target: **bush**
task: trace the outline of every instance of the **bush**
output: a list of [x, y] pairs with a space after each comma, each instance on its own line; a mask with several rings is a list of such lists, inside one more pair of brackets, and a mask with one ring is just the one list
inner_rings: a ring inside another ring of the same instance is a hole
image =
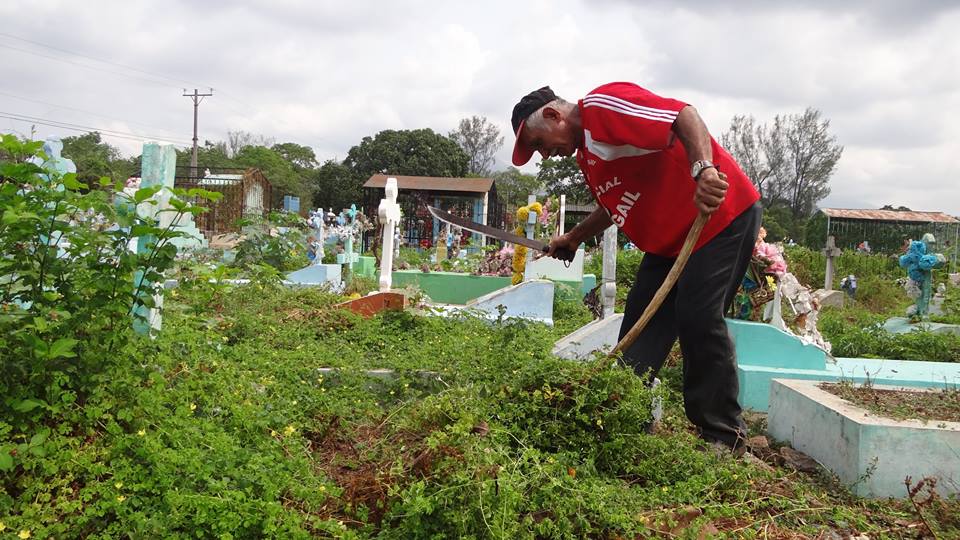
[[[97, 187], [79, 183], [75, 174], [51, 175], [30, 160], [44, 160], [40, 142], [24, 141], [5, 134], [0, 141], [0, 280], [0, 354], [4, 376], [0, 380], [0, 419], [0, 437], [14, 424], [23, 427], [70, 409], [74, 403], [81, 403], [111, 365], [120, 361], [119, 352], [131, 336], [131, 319], [145, 325], [146, 310], [155, 306], [154, 295], [162, 294], [163, 273], [173, 265], [177, 249], [169, 240], [181, 235], [170, 227], [161, 228], [156, 219], [139, 217], [134, 206], [151, 204], [161, 188], [145, 188], [128, 197], [121, 184], [102, 178]], [[183, 213], [198, 213], [203, 210], [183, 202], [178, 197], [215, 199], [218, 195], [201, 190], [173, 190], [170, 212], [175, 214], [174, 224]], [[5, 446], [0, 449], [0, 472], [16, 466]], [[132, 237], [139, 237], [144, 250], [135, 254], [127, 248]]]
[[237, 253], [233, 264], [239, 268], [250, 269], [257, 265], [269, 265], [282, 273], [306, 267], [309, 263], [306, 253], [306, 221], [296, 214], [273, 212], [267, 220], [257, 217], [247, 218], [242, 221], [242, 233], [244, 238], [237, 247]]

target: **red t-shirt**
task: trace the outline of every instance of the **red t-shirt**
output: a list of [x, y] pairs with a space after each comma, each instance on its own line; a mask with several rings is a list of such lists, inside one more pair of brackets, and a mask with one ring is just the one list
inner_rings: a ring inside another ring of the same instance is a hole
[[[577, 152], [577, 161], [596, 200], [610, 215], [614, 223], [643, 251], [669, 257], [677, 256], [698, 211], [693, 201], [696, 184], [690, 175], [690, 163], [684, 147], [671, 130], [677, 115], [687, 104], [677, 100], [660, 97], [632, 83], [616, 82], [598, 87], [579, 102], [585, 144]], [[759, 199], [757, 190], [730, 155], [712, 138], [712, 162], [726, 175], [729, 186], [724, 201], [707, 222], [695, 249], [704, 245]]]

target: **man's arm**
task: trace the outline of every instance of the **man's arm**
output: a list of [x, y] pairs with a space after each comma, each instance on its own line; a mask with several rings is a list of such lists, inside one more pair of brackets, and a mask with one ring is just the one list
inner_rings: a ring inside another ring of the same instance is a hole
[[[713, 161], [711, 138], [706, 126], [694, 107], [688, 105], [682, 109], [673, 125], [673, 130], [684, 146], [691, 165], [697, 161], [704, 160]], [[703, 170], [696, 179], [697, 185], [694, 198], [694, 202], [702, 213], [710, 214], [714, 212], [724, 200], [727, 188], [726, 176], [715, 168], [709, 168]]]
[[612, 223], [609, 215], [603, 208], [599, 207], [583, 221], [568, 232], [551, 240], [548, 255], [553, 257], [555, 252], [558, 248], [564, 248], [574, 252], [578, 249], [579, 245], [584, 241], [599, 234], [608, 228]]

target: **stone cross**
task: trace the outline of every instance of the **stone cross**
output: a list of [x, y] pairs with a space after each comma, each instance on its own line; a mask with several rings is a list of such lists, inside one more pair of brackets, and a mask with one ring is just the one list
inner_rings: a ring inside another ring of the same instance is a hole
[[826, 268], [824, 286], [824, 290], [832, 290], [835, 268], [834, 258], [840, 255], [841, 251], [835, 244], [835, 237], [831, 235], [827, 239], [825, 247], [821, 252], [826, 256]]
[[[76, 173], [77, 169], [73, 161], [60, 155], [64, 144], [59, 138], [52, 137], [45, 140], [42, 151], [47, 155], [45, 160], [37, 156], [30, 158], [30, 162], [53, 174], [53, 180], [57, 182], [55, 189], [63, 191], [62, 177], [69, 173]], [[46, 235], [41, 235], [40, 239], [43, 244], [57, 246], [57, 256], [62, 258], [66, 254], [64, 247], [66, 242], [63, 238], [63, 232], [54, 241]], [[43, 174], [42, 176], [49, 182], [51, 178], [50, 174]]]
[[[534, 238], [535, 227], [538, 217], [537, 213], [531, 210], [528, 214], [527, 222], [525, 225], [526, 238], [530, 239]], [[530, 279], [530, 274], [531, 262], [533, 259], [533, 250], [528, 248], [526, 251], [526, 257], [524, 269], [524, 281]], [[536, 199], [535, 195], [528, 195], [528, 206], [533, 203]]]
[[385, 189], [385, 198], [381, 200], [378, 209], [378, 215], [383, 227], [382, 235], [381, 265], [379, 283], [380, 291], [385, 292], [391, 290], [392, 280], [392, 269], [394, 254], [394, 246], [396, 230], [401, 217], [401, 210], [397, 200], [398, 189], [397, 178], [387, 178]]
[[[138, 216], [155, 219], [162, 223], [168, 219], [167, 224], [174, 218], [163, 212], [169, 204], [170, 189], [174, 183], [176, 152], [172, 145], [160, 145], [156, 143], [147, 143], [143, 145], [142, 160], [142, 170], [140, 188], [164, 186], [158, 194], [158, 204], [141, 203], [137, 208]], [[154, 331], [160, 331], [162, 320], [163, 294], [153, 294], [155, 307], [151, 308], [140, 305], [133, 312], [140, 316], [134, 317], [133, 326], [135, 331], [142, 335], [147, 335]], [[151, 295], [155, 287], [153, 283], [145, 279], [145, 269], [137, 271], [134, 281], [134, 288], [142, 298]], [[155, 249], [156, 237], [150, 235], [139, 237], [137, 243], [137, 254], [144, 255]]]
[[605, 318], [613, 314], [616, 297], [616, 270], [617, 248], [617, 227], [612, 225], [604, 231], [602, 243], [602, 273], [600, 295], [602, 309], [601, 318]]
[[907, 254], [901, 256], [899, 260], [900, 266], [906, 269], [911, 280], [918, 285], [920, 293], [916, 302], [914, 316], [920, 318], [929, 314], [929, 306], [932, 295], [932, 269], [943, 267], [947, 261], [943, 254], [933, 253], [933, 245], [936, 241], [932, 234], [928, 233], [923, 236], [921, 241], [911, 241]]

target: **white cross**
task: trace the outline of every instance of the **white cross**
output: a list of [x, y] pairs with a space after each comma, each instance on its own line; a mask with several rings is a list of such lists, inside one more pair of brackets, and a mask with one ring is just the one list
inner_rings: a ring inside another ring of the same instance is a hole
[[397, 202], [398, 187], [396, 178], [387, 178], [385, 189], [385, 197], [378, 206], [378, 216], [383, 226], [382, 237], [381, 264], [379, 283], [380, 291], [385, 292], [391, 290], [392, 280], [392, 268], [394, 253], [394, 238], [396, 229], [401, 217], [401, 209]]

